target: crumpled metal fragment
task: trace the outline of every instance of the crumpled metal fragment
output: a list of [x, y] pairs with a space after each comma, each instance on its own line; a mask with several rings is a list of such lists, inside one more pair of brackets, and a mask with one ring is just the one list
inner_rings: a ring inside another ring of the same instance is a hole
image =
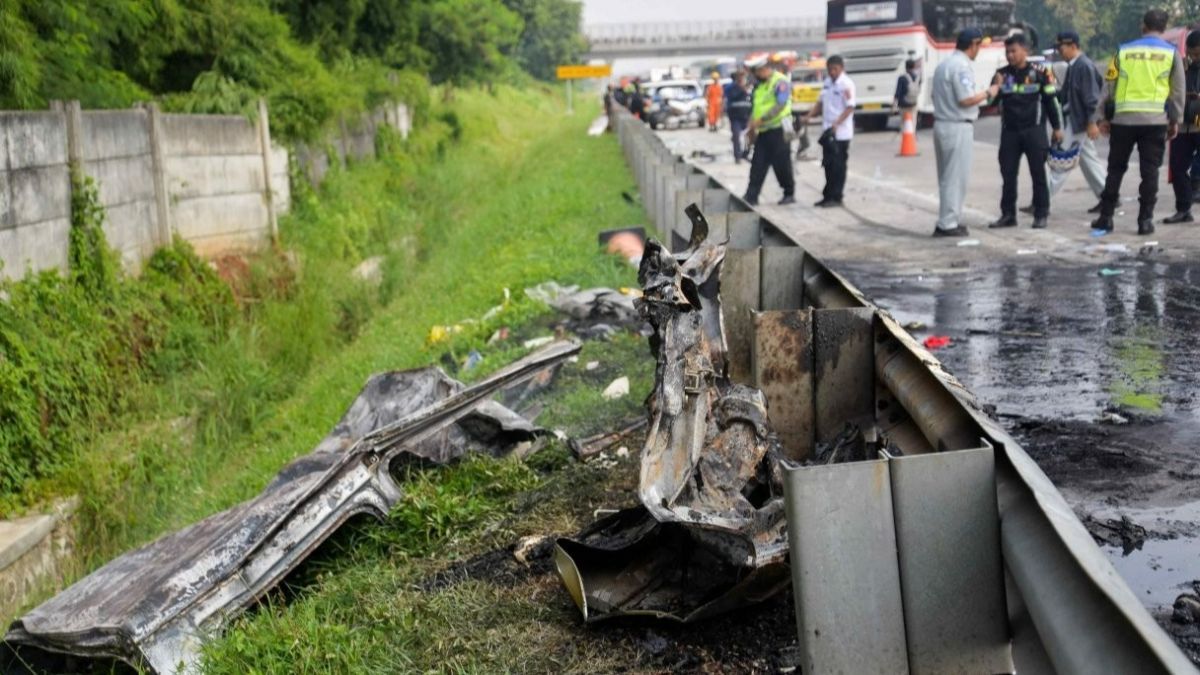
[[14, 622], [0, 650], [0, 672], [89, 672], [120, 661], [154, 673], [196, 672], [203, 643], [219, 634], [229, 621], [283, 579], [350, 517], [366, 513], [382, 520], [403, 495], [391, 472], [397, 462], [443, 464], [473, 451], [502, 454], [519, 443], [533, 440], [545, 432], [490, 399], [504, 388], [528, 380], [580, 351], [578, 342], [555, 342], [469, 387], [456, 382], [436, 368], [387, 373], [372, 377], [331, 433], [311, 453], [287, 464], [258, 496], [111, 561]]
[[787, 585], [787, 545], [778, 441], [767, 422], [766, 401], [760, 390], [729, 381], [719, 291], [724, 245], [707, 242], [707, 224], [694, 206], [689, 208], [694, 230], [688, 249], [674, 256], [653, 240], [648, 243], [639, 273], [643, 293], [638, 309], [655, 330], [649, 341], [656, 360], [655, 386], [649, 400], [650, 426], [641, 457], [639, 492], [642, 509], [630, 510], [596, 523], [577, 538], [560, 540], [555, 554], [559, 572], [587, 621], [629, 614], [648, 614], [685, 621], [711, 615], [770, 595]]

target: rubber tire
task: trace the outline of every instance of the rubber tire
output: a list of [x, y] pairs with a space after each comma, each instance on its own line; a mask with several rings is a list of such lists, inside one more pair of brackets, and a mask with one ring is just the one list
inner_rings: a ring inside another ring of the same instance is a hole
[[889, 115], [875, 114], [861, 117], [857, 120], [863, 132], [877, 132], [886, 130], [889, 119]]

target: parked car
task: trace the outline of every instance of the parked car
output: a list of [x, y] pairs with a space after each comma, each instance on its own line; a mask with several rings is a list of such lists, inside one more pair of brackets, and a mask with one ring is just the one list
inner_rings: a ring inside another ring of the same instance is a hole
[[707, 103], [704, 97], [702, 88], [696, 80], [666, 80], [643, 83], [643, 94], [646, 100], [646, 120], [653, 130], [660, 127], [677, 128], [689, 123], [702, 128], [706, 126]]

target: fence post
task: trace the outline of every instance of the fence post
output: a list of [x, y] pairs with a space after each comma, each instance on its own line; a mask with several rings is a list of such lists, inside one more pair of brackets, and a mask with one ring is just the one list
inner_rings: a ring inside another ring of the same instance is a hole
[[278, 226], [271, 181], [272, 181], [271, 146], [269, 123], [269, 116], [267, 104], [265, 98], [258, 98], [258, 131], [263, 163], [264, 185], [264, 192], [268, 213], [268, 219], [271, 238], [273, 243], [278, 243]]
[[82, 170], [83, 159], [82, 146], [82, 116], [81, 105], [78, 100], [65, 101], [67, 140], [67, 148], [68, 162], [73, 170]]
[[174, 235], [174, 230], [172, 224], [162, 137], [163, 132], [162, 115], [160, 107], [152, 102], [147, 105], [149, 142], [151, 153], [153, 184], [155, 199], [158, 246], [163, 247], [171, 245]]

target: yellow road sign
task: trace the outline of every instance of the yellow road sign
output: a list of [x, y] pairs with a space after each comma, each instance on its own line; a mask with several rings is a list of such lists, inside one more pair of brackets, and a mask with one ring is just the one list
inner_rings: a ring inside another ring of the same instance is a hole
[[557, 67], [556, 72], [557, 79], [563, 80], [597, 78], [606, 78], [612, 76], [612, 69], [611, 65], [590, 66], [588, 65], [564, 65]]

